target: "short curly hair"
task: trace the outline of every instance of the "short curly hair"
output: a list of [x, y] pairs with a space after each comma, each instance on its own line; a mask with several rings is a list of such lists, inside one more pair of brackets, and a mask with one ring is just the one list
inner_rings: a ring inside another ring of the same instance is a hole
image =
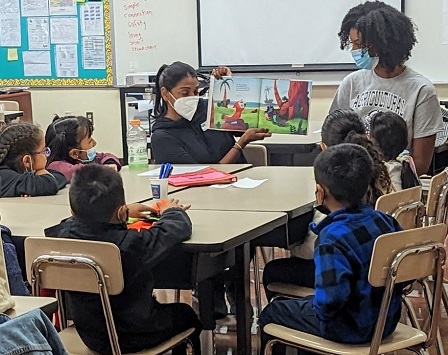
[[380, 65], [384, 67], [389, 72], [394, 70], [397, 66], [402, 64], [411, 57], [411, 50], [417, 42], [415, 35], [416, 27], [411, 19], [395, 8], [380, 1], [368, 1], [349, 10], [342, 22], [339, 34], [341, 49], [348, 49], [351, 43], [349, 35], [352, 28], [358, 29], [357, 30], [362, 42], [361, 48], [366, 52], [369, 48], [373, 48], [378, 56]]

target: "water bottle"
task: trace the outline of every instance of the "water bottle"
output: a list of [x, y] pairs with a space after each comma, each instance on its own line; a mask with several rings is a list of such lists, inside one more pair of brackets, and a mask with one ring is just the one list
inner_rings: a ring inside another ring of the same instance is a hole
[[128, 160], [129, 168], [131, 169], [148, 168], [147, 138], [146, 132], [140, 125], [140, 120], [135, 119], [130, 121], [131, 126], [127, 133], [128, 156]]

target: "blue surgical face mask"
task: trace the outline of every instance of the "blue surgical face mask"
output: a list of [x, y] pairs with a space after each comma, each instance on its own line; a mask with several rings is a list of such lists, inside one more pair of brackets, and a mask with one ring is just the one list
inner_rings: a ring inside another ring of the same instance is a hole
[[351, 53], [357, 67], [361, 69], [374, 70], [377, 65], [379, 61], [379, 57], [371, 57], [368, 52], [362, 49], [355, 49], [357, 50], [352, 50]]
[[87, 159], [85, 160], [80, 159], [81, 162], [83, 163], [87, 163], [92, 162], [95, 158], [97, 154], [96, 149], [97, 148], [93, 147], [87, 150], [79, 150], [81, 151], [85, 151], [87, 156]]

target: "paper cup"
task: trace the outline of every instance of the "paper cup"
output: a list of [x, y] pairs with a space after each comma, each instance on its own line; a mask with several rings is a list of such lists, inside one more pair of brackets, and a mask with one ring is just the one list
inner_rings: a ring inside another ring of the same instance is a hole
[[150, 180], [152, 194], [154, 200], [166, 200], [168, 196], [168, 179], [164, 179], [152, 178]]

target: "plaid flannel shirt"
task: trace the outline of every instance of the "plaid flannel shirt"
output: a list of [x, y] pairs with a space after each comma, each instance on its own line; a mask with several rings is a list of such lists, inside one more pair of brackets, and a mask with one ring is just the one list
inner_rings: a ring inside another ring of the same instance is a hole
[[[352, 209], [343, 209], [333, 212], [319, 224], [311, 226], [312, 230], [320, 237], [315, 252], [316, 275], [315, 286], [315, 296], [312, 303], [320, 323], [321, 336], [330, 340], [346, 343], [362, 343], [371, 341], [379, 314], [384, 288], [373, 288], [368, 281], [368, 274], [374, 243], [377, 237], [383, 234], [399, 231], [402, 229], [394, 218], [366, 206], [360, 205]], [[384, 336], [390, 335], [395, 329], [401, 315], [401, 299], [402, 285], [396, 285], [391, 302], [384, 331]]]

